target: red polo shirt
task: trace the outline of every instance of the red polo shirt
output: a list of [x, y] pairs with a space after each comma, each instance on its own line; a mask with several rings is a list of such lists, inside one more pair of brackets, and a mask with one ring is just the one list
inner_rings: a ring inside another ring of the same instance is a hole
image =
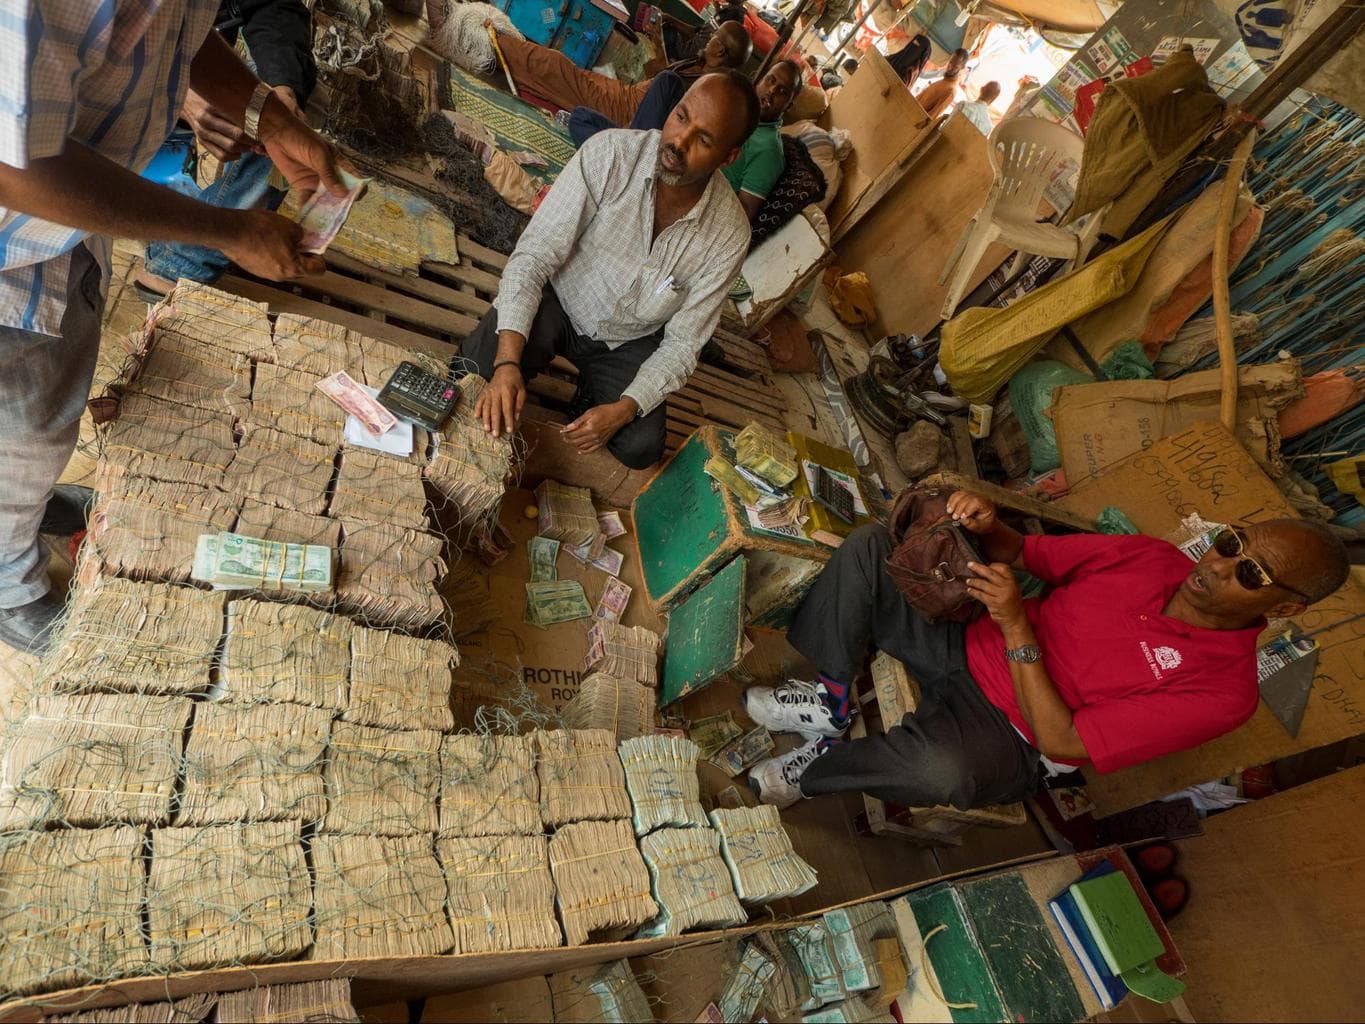
[[[1195, 628], [1161, 613], [1192, 568], [1189, 558], [1170, 543], [1142, 536], [1079, 535], [1058, 537], [1025, 536], [1022, 562], [1031, 573], [1054, 587], [1046, 597], [1024, 601], [1043, 656], [1043, 664], [1074, 717], [1075, 725], [1096, 769], [1104, 773], [1196, 746], [1240, 726], [1254, 713], [1259, 699], [1255, 655], [1257, 638], [1265, 622], [1238, 631]], [[1020, 711], [1004, 650], [1004, 636], [995, 621], [984, 614], [967, 628], [966, 643], [969, 671], [992, 701], [1032, 743], [1033, 735]]]

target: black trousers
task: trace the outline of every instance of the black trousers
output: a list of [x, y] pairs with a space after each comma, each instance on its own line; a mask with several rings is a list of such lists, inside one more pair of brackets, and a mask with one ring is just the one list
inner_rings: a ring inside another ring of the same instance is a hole
[[1038, 752], [1023, 740], [1004, 714], [990, 702], [967, 670], [964, 626], [955, 623], [930, 625], [903, 599], [884, 567], [892, 545], [885, 528], [874, 523], [859, 528], [839, 547], [797, 611], [787, 634], [790, 642], [832, 679], [852, 683], [874, 646], [904, 662], [922, 689], [919, 707], [884, 734], [840, 742], [808, 766], [800, 784], [806, 796], [860, 790], [877, 798], [909, 806], [951, 805], [960, 809], [1020, 800], [1036, 790], [1041, 772]]
[[[641, 365], [658, 347], [663, 331], [625, 343], [613, 350], [601, 341], [578, 335], [552, 288], [547, 284], [543, 290], [541, 303], [534, 318], [521, 359], [521, 368], [526, 382], [545, 369], [556, 355], [563, 355], [580, 370], [579, 393], [584, 409], [617, 401], [634, 379]], [[606, 447], [621, 463], [632, 469], [645, 469], [662, 460], [666, 436], [666, 408], [662, 405], [627, 424], [610, 439]], [[498, 346], [497, 310], [491, 308], [463, 343], [462, 354], [486, 380], [491, 377]]]

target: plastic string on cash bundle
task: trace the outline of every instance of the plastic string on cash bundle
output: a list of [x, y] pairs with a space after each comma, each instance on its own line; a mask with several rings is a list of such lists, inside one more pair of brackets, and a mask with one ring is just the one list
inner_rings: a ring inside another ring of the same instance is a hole
[[814, 886], [818, 880], [814, 869], [795, 853], [776, 807], [765, 804], [760, 806], [729, 809], [718, 808], [710, 812], [710, 820], [721, 836], [723, 857], [731, 872], [739, 899], [748, 904], [760, 904], [801, 894]]
[[718, 1004], [722, 1020], [727, 1022], [736, 1021], [752, 1021], [765, 994], [776, 968], [758, 945], [750, 941], [743, 944], [741, 958], [729, 980]]
[[619, 755], [625, 770], [625, 779], [633, 807], [632, 821], [637, 835], [643, 835], [663, 826], [692, 827], [707, 827], [709, 823], [700, 802], [697, 769], [698, 747], [686, 738], [664, 735], [645, 735], [620, 743]]
[[658, 682], [658, 661], [661, 643], [659, 635], [643, 627], [630, 627], [598, 619], [588, 633], [588, 649], [583, 662], [583, 672], [599, 672], [625, 680], [632, 680], [644, 686], [655, 687]]
[[555, 912], [555, 884], [550, 872], [547, 838], [538, 834], [439, 839], [437, 853], [446, 873], [448, 910], [453, 927], [456, 953], [467, 953], [555, 947], [563, 943]]
[[196, 547], [191, 578], [220, 590], [249, 589], [295, 590], [307, 593], [325, 592], [332, 588], [334, 550], [321, 546], [268, 541], [228, 532], [200, 534]]
[[478, 733], [462, 733], [443, 737], [440, 752], [441, 790], [439, 813], [439, 829], [442, 836], [537, 835], [542, 831], [538, 778], [535, 767], [534, 735], [501, 735]]
[[653, 919], [659, 910], [651, 894], [649, 875], [628, 820], [578, 822], [558, 828], [550, 841], [549, 856], [556, 887], [556, 897], [568, 944], [578, 945], [588, 941], [591, 933], [606, 929], [633, 929]]
[[660, 908], [660, 916], [640, 930], [639, 937], [675, 935], [696, 927], [723, 928], [744, 924], [749, 917], [737, 899], [728, 869], [719, 852], [719, 837], [712, 828], [662, 828], [640, 839], [640, 851], [649, 870], [654, 897]]
[[562, 711], [565, 726], [578, 730], [596, 729], [612, 732], [618, 741], [650, 735], [654, 730], [655, 691], [632, 680], [623, 680], [602, 672], [593, 672], [581, 679], [578, 691]]
[[631, 813], [630, 799], [625, 786], [624, 770], [617, 752], [615, 734], [604, 730], [561, 730], [535, 732], [540, 789], [542, 822], [549, 827], [585, 820], [628, 819]]

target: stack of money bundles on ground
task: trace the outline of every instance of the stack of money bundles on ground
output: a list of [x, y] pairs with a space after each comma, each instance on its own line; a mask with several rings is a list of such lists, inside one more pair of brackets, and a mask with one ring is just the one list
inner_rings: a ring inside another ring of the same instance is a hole
[[842, 975], [823, 921], [799, 925], [783, 932], [782, 936], [794, 951], [804, 972], [809, 989], [809, 996], [801, 1006], [802, 1010], [809, 1011], [842, 999], [845, 994], [842, 982]]
[[536, 732], [542, 822], [549, 827], [591, 820], [629, 819], [631, 812], [630, 798], [625, 787], [624, 769], [616, 750], [616, 735], [605, 730], [564, 730]]
[[719, 837], [712, 828], [662, 828], [640, 839], [641, 853], [649, 870], [653, 895], [660, 908], [660, 915], [641, 930], [641, 936], [675, 935], [696, 927], [718, 928], [744, 924], [748, 917], [736, 896], [728, 870], [719, 853]]
[[581, 680], [578, 691], [562, 711], [565, 726], [575, 729], [605, 730], [613, 733], [618, 741], [649, 735], [653, 731], [656, 691], [631, 680], [625, 680], [600, 672], [593, 672]]
[[642, 835], [664, 826], [707, 827], [708, 820], [700, 803], [699, 782], [697, 771], [698, 748], [687, 738], [665, 735], [649, 735], [627, 740], [619, 745], [619, 755], [625, 770], [625, 779], [633, 807], [632, 821], [637, 835]]
[[796, 854], [783, 827], [776, 807], [765, 804], [754, 807], [714, 809], [710, 814], [711, 823], [720, 832], [722, 854], [730, 870], [738, 896], [744, 903], [757, 904], [801, 894], [817, 883], [816, 872]]
[[865, 992], [882, 986], [882, 978], [875, 944], [877, 939], [896, 938], [898, 934], [892, 909], [883, 901], [873, 901], [828, 911], [822, 918], [839, 969], [844, 990], [849, 993]]
[[631, 1024], [653, 1020], [653, 1015], [647, 998], [627, 960], [615, 960], [597, 969], [588, 985], [589, 993], [596, 998], [600, 1006], [600, 1020], [614, 1024]]
[[628, 820], [611, 821], [581, 821], [558, 828], [549, 843], [549, 858], [555, 884], [556, 900], [567, 940], [572, 946], [586, 942], [592, 932], [619, 930], [624, 934], [654, 918], [659, 908], [652, 897], [649, 876]]
[[432, 436], [432, 452], [424, 475], [441, 497], [436, 506], [437, 518], [463, 542], [474, 528], [495, 518], [508, 480], [516, 470], [512, 435], [494, 438], [473, 415], [474, 405], [486, 382], [476, 375], [467, 375], [458, 382], [463, 395], [440, 432]]
[[589, 489], [571, 486], [547, 479], [535, 491], [537, 501], [539, 534], [560, 541], [566, 548], [587, 549], [588, 558], [598, 558], [605, 549], [606, 542]]
[[[472, 837], [438, 839], [437, 852], [446, 876], [448, 911], [454, 934], [455, 952], [462, 953], [555, 947], [563, 943], [555, 913], [556, 879], [551, 876], [547, 839], [541, 835]], [[574, 938], [570, 941], [584, 941], [585, 936]]]
[[658, 666], [661, 644], [659, 635], [643, 627], [634, 627], [598, 620], [588, 632], [588, 648], [583, 665], [584, 672], [599, 672], [624, 680], [632, 680], [644, 686], [655, 687], [658, 683]]
[[439, 829], [442, 836], [540, 835], [542, 827], [539, 795], [540, 789], [535, 767], [535, 753], [532, 736], [509, 736], [467, 733], [443, 737], [440, 758], [441, 784]]
[[[224, 993], [217, 997], [217, 1020], [221, 1023], [255, 1021], [325, 1021], [331, 1024], [347, 1024], [361, 1020], [352, 1004], [350, 980], [346, 979], [329, 979], [320, 981], [250, 987], [242, 990]], [[172, 1022], [197, 1018], [178, 1016], [161, 1018]]]
[[588, 618], [593, 614], [581, 584], [573, 580], [546, 580], [526, 583], [527, 601], [524, 618], [527, 623], [543, 628], [558, 623]]
[[455, 646], [440, 640], [416, 638], [381, 630], [356, 627], [352, 636], [348, 703], [342, 717], [347, 720], [385, 728], [450, 730], [454, 724], [450, 701], [453, 668], [460, 662]]
[[722, 1021], [752, 1021], [776, 971], [776, 967], [756, 942], [748, 941], [743, 944], [740, 960], [729, 979], [718, 1004]]
[[338, 721], [333, 724], [325, 775], [328, 809], [320, 829], [329, 834], [351, 833], [397, 836], [436, 832], [438, 824], [436, 802], [439, 785], [439, 748], [442, 736], [433, 730], [396, 731]]
[[799, 461], [795, 449], [783, 438], [757, 423], [750, 423], [735, 437], [736, 464], [750, 470], [776, 487], [785, 487], [794, 481], [799, 471]]

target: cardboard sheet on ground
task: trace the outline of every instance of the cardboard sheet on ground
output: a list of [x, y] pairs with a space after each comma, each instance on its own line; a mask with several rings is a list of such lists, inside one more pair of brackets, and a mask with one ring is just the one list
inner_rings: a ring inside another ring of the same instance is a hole
[[[1220, 370], [1213, 369], [1166, 381], [1153, 380], [1095, 382], [1057, 388], [1049, 413], [1054, 425], [1062, 466], [1073, 488], [1118, 462], [1198, 422], [1219, 418]], [[1285, 360], [1270, 364], [1240, 368], [1236, 438], [1263, 468], [1282, 474], [1276, 411], [1303, 393], [1298, 360]]]
[[[505, 677], [509, 667], [544, 704], [559, 711], [578, 691], [588, 630], [596, 620], [590, 618], [562, 623], [542, 629], [522, 621], [529, 575], [528, 542], [537, 532], [536, 520], [524, 517], [523, 510], [536, 502], [532, 492], [513, 488], [504, 497], [500, 521], [513, 539], [512, 553], [492, 568], [479, 567], [487, 579], [476, 584], [486, 585], [492, 625], [487, 630], [459, 642], [463, 673], [476, 671], [479, 665], [495, 661], [503, 663], [501, 675]], [[609, 546], [625, 553], [620, 579], [636, 591], [621, 620], [626, 625], [639, 625], [662, 633], [663, 624], [640, 596], [644, 593], [637, 561], [629, 535], [610, 541]], [[556, 560], [558, 579], [580, 581], [591, 606], [595, 607], [608, 578], [604, 571], [582, 564], [561, 549]], [[629, 534], [635, 532], [628, 513], [622, 513]]]
[[[1317, 675], [1298, 736], [1291, 738], [1271, 711], [1263, 704], [1248, 723], [1235, 731], [1192, 750], [1103, 776], [1087, 770], [1089, 793], [1102, 817], [1241, 769], [1352, 737], [1365, 730], [1365, 620], [1345, 621], [1365, 607], [1365, 574], [1358, 568], [1344, 587], [1293, 620], [1305, 632], [1328, 628], [1317, 636], [1321, 649]], [[1093, 516], [1108, 504], [1120, 507], [1144, 533], [1162, 538], [1177, 534], [1182, 517], [1195, 511], [1208, 521], [1248, 524], [1297, 514], [1236, 440], [1216, 422], [1201, 421], [1110, 468], [1101, 476], [1078, 486], [1061, 504], [1070, 511]]]

